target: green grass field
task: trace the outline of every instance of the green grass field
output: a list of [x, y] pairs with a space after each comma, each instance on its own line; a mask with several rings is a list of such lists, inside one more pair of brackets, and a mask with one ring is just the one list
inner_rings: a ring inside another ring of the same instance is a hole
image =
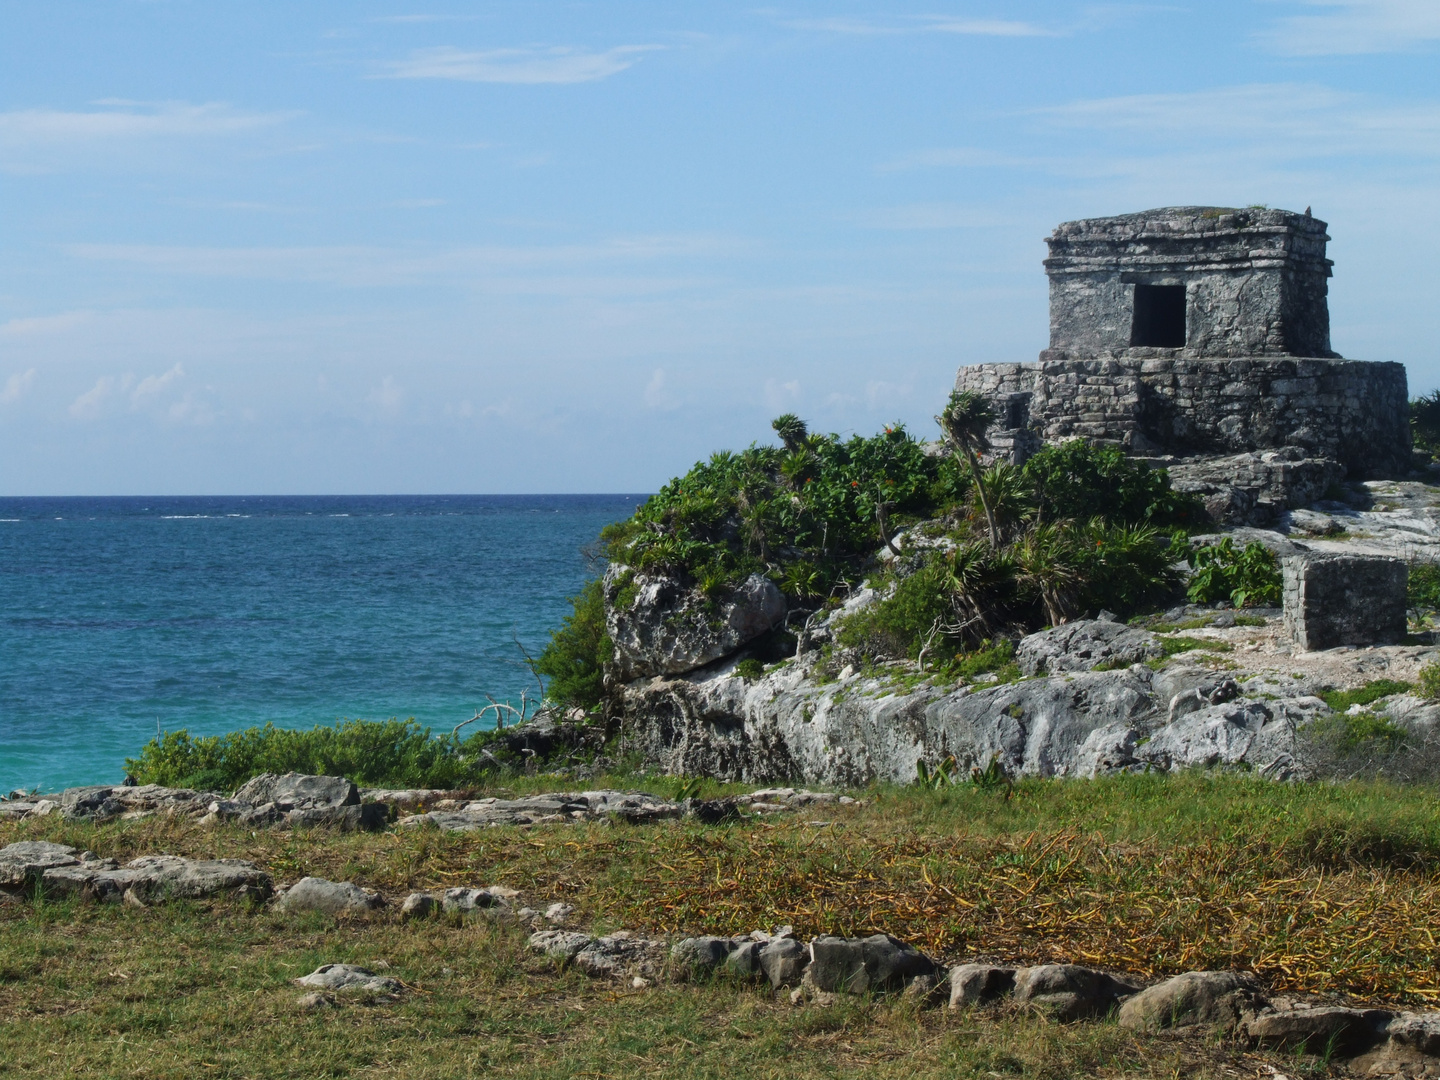
[[[801, 934], [890, 932], [950, 961], [976, 957], [1023, 962], [1071, 960], [1156, 976], [1201, 967], [1255, 969], [1272, 987], [1424, 1009], [1439, 996], [1440, 814], [1433, 790], [1376, 785], [1281, 785], [1239, 777], [1193, 775], [1068, 782], [1029, 781], [1005, 788], [885, 789], [858, 792], [868, 803], [708, 827], [691, 824], [548, 826], [449, 835], [426, 829], [370, 834], [251, 832], [150, 819], [95, 827], [47, 819], [0, 827], [0, 840], [56, 839], [124, 860], [148, 852], [251, 858], [283, 885], [307, 873], [376, 887], [397, 902], [409, 889], [506, 883], [534, 908], [560, 899], [577, 907], [583, 927], [733, 933], [790, 921]], [[0, 904], [0, 1075], [183, 1077], [601, 1077], [1262, 1076], [1271, 1064], [1292, 1075], [1328, 1075], [1326, 1062], [1258, 1052], [1208, 1036], [1134, 1036], [1109, 1023], [1061, 1026], [999, 1008], [955, 1015], [887, 998], [799, 1008], [757, 986], [719, 981], [642, 989], [593, 980], [526, 953], [523, 931], [481, 920], [402, 923], [394, 910], [362, 921], [290, 916], [219, 902], [140, 908], [29, 900]], [[354, 1003], [315, 1013], [297, 1012], [295, 977], [336, 961], [384, 965], [409, 988], [399, 1003]], [[663, 793], [677, 780], [619, 777], [609, 781]]]

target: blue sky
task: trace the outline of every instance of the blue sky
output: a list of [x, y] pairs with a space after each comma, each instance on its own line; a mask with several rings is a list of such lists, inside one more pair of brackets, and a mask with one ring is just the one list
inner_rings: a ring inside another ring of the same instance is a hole
[[0, 494], [647, 491], [714, 449], [768, 439], [771, 416], [794, 410], [824, 430], [868, 432], [896, 418], [927, 435], [959, 363], [1033, 359], [1047, 335], [1043, 237], [1059, 221], [1173, 204], [1269, 205], [1314, 212], [1331, 224], [1333, 344], [1345, 356], [1406, 362], [1414, 392], [1440, 386], [1440, 261], [1440, 5], [1433, 0], [1210, 0], [1185, 4], [957, 3], [815, 4], [229, 2], [0, 2]]

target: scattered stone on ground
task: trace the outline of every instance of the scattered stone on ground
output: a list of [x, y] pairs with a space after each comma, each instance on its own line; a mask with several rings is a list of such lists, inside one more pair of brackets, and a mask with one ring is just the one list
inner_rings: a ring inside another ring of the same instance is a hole
[[219, 896], [263, 902], [273, 892], [270, 877], [252, 863], [234, 859], [196, 860], [166, 855], [141, 856], [122, 867], [116, 862], [69, 846], [40, 841], [22, 841], [0, 848], [0, 889], [15, 893], [29, 893], [39, 886], [45, 893], [58, 896], [74, 895], [101, 902], [126, 902], [143, 906], [173, 899], [195, 899]]
[[332, 915], [354, 915], [372, 912], [382, 907], [385, 902], [378, 892], [347, 882], [334, 882], [323, 878], [306, 876], [279, 895], [275, 905], [276, 910], [293, 913], [314, 911]]
[[378, 975], [368, 968], [347, 964], [325, 964], [313, 972], [296, 980], [299, 985], [326, 991], [340, 991], [344, 992], [363, 991], [391, 995], [397, 994], [404, 988], [400, 981], [390, 977]]
[[251, 779], [231, 797], [209, 792], [155, 785], [77, 787], [49, 795], [15, 793], [22, 797], [0, 801], [0, 820], [59, 815], [68, 819], [101, 823], [115, 819], [134, 820], [160, 814], [211, 823], [231, 820], [247, 826], [292, 828], [324, 826], [346, 830], [383, 828], [390, 815], [386, 804], [362, 801], [358, 787], [344, 778], [287, 773], [283, 775], [263, 774]]
[[553, 930], [533, 933], [527, 942], [533, 951], [574, 967], [593, 977], [612, 977], [631, 976], [653, 981], [663, 974], [669, 943], [662, 939], [650, 939], [622, 931], [599, 937], [571, 931]]
[[789, 788], [773, 788], [723, 799], [670, 801], [645, 792], [605, 790], [548, 793], [509, 799], [492, 797], [471, 801], [455, 809], [430, 811], [402, 817], [397, 824], [406, 828], [430, 824], [445, 830], [460, 831], [504, 825], [528, 825], [616, 820], [637, 824], [692, 817], [710, 825], [749, 813], [767, 813], [798, 809], [821, 804], [850, 805], [859, 801], [836, 793]]
[[1016, 968], [974, 963], [967, 963], [951, 968], [949, 976], [950, 987], [949, 1008], [957, 1009], [987, 1004], [1008, 996], [1014, 991]]

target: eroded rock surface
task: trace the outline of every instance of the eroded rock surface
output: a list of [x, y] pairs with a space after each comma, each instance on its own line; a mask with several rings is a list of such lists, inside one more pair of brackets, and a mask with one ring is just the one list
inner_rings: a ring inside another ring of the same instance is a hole
[[1016, 661], [1025, 675], [1053, 674], [1094, 669], [1101, 665], [1127, 667], [1162, 655], [1161, 643], [1154, 634], [1112, 620], [1080, 619], [1027, 636], [1016, 646]]
[[666, 575], [638, 572], [613, 563], [604, 579], [607, 615], [607, 631], [614, 644], [613, 670], [617, 677], [626, 680], [644, 676], [685, 673], [723, 657], [775, 627], [786, 615], [785, 597], [770, 579], [753, 573], [727, 596], [712, 599]]
[[0, 888], [14, 893], [34, 891], [37, 887], [52, 896], [74, 895], [100, 902], [127, 902], [145, 905], [171, 900], [222, 897], [260, 901], [272, 895], [271, 878], [252, 863], [236, 859], [198, 860], [166, 855], [141, 856], [122, 867], [115, 861], [67, 846], [45, 842], [23, 841], [0, 848]]

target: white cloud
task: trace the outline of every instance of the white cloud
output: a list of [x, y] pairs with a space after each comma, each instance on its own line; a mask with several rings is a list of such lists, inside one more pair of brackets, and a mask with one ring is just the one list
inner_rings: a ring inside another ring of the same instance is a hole
[[647, 407], [664, 411], [669, 411], [678, 407], [679, 403], [669, 392], [667, 388], [667, 377], [664, 369], [656, 368], [643, 393], [643, 400]]
[[144, 138], [212, 136], [231, 134], [277, 124], [294, 115], [289, 113], [246, 113], [219, 103], [192, 105], [178, 102], [144, 103], [110, 100], [95, 103], [112, 107], [97, 111], [67, 111], [52, 109], [31, 109], [0, 112], [0, 146], [65, 143]]
[[31, 368], [23, 372], [10, 375], [0, 391], [0, 405], [9, 405], [18, 401], [33, 386], [36, 376], [36, 369]]
[[877, 171], [883, 173], [897, 172], [926, 167], [989, 168], [1023, 167], [1035, 164], [1035, 159], [1008, 154], [982, 147], [934, 148], [910, 154], [879, 165]]
[[183, 398], [171, 404], [165, 414], [171, 422], [199, 426], [207, 425], [214, 422], [216, 414], [209, 404], [196, 398], [193, 392], [187, 392]]
[[45, 336], [64, 331], [89, 320], [90, 312], [78, 311], [53, 315], [11, 319], [0, 325], [0, 337], [34, 337]]
[[657, 45], [632, 45], [596, 52], [566, 47], [466, 51], [447, 46], [413, 50], [406, 59], [387, 63], [383, 77], [402, 79], [441, 79], [474, 82], [534, 85], [545, 84], [572, 84], [599, 80], [621, 72], [632, 66], [644, 52], [662, 48]]
[[1149, 146], [1171, 141], [1192, 148], [1200, 141], [1250, 145], [1268, 156], [1322, 158], [1349, 155], [1389, 155], [1429, 158], [1440, 156], [1440, 103], [1393, 105], [1373, 98], [1310, 84], [1253, 84], [1187, 93], [1140, 95], [1086, 100], [1032, 111], [1032, 115], [1063, 129], [1109, 130], [1130, 136], [1141, 135]]
[[116, 380], [109, 376], [102, 376], [92, 388], [75, 399], [69, 407], [70, 415], [78, 419], [89, 420], [98, 417], [106, 400], [115, 390]]
[[382, 380], [380, 384], [372, 389], [367, 396], [367, 400], [381, 411], [388, 414], [393, 414], [399, 411], [404, 402], [405, 394], [403, 389], [392, 376], [387, 375]]
[[[240, 279], [323, 283], [354, 287], [383, 287], [439, 279], [452, 284], [472, 278], [504, 278], [513, 288], [527, 273], [571, 273], [593, 267], [681, 258], [734, 255], [748, 248], [743, 241], [724, 237], [679, 234], [623, 237], [597, 243], [527, 247], [399, 248], [352, 246], [223, 248], [146, 245], [81, 244], [65, 247], [69, 255], [88, 260], [124, 263], [162, 273]], [[652, 282], [650, 288], [674, 287], [673, 280]]]
[[901, 230], [928, 230], [985, 227], [1002, 223], [993, 211], [962, 204], [933, 202], [878, 209], [861, 215], [860, 224], [875, 228]]
[[1353, 55], [1417, 51], [1440, 41], [1440, 4], [1433, 0], [1302, 0], [1306, 7], [1319, 10], [1312, 14], [1284, 17], [1258, 35], [1260, 41], [1274, 51], [1288, 55]]
[[773, 412], [784, 409], [799, 400], [801, 387], [799, 380], [790, 380], [783, 383], [776, 379], [771, 378], [765, 381], [762, 392], [764, 403], [767, 409]]
[[898, 21], [884, 21], [873, 19], [840, 16], [814, 19], [785, 20], [782, 24], [790, 28], [846, 35], [868, 36], [939, 33], [969, 36], [1000, 37], [1030, 37], [1057, 36], [1057, 32], [1032, 23], [1003, 19], [966, 19], [943, 16], [920, 16]]
[[169, 385], [184, 375], [183, 365], [176, 363], [172, 368], [160, 375], [146, 376], [135, 388], [131, 394], [132, 407], [138, 407], [144, 404], [146, 400], [160, 393]]

